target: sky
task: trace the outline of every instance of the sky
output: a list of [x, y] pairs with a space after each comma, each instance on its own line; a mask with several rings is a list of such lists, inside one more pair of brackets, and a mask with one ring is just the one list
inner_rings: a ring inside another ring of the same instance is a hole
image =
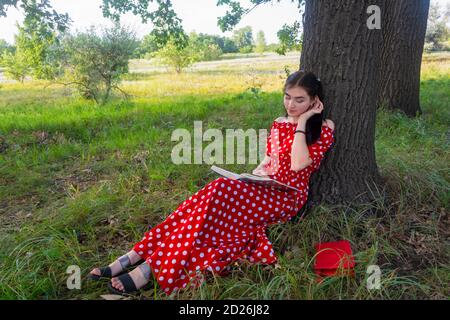
[[[220, 29], [217, 25], [217, 18], [224, 15], [227, 9], [225, 6], [216, 7], [217, 0], [172, 0], [173, 7], [179, 18], [181, 18], [184, 29], [187, 33], [193, 31], [224, 36], [231, 36], [232, 32], [222, 33]], [[264, 31], [267, 43], [278, 42], [276, 34], [279, 29], [285, 24], [291, 24], [301, 18], [296, 5], [289, 0], [284, 0], [279, 3], [269, 4], [257, 7], [246, 16], [242, 20], [236, 28], [240, 28], [248, 25], [252, 27], [254, 38], [259, 30]], [[71, 30], [83, 30], [92, 25], [109, 25], [109, 20], [102, 17], [100, 6], [103, 0], [79, 0], [75, 1], [65, 0], [51, 0], [52, 6], [60, 13], [68, 13], [71, 19], [73, 20]], [[8, 10], [6, 18], [0, 18], [0, 37], [11, 43], [14, 41], [14, 36], [17, 32], [16, 21], [21, 22], [23, 18], [19, 11], [13, 8]], [[136, 31], [138, 37], [142, 37], [151, 31], [151, 24], [146, 25], [142, 24], [139, 17], [128, 14], [123, 17], [122, 22], [131, 27]], [[250, 1], [240, 1], [244, 5]]]
[[[301, 19], [296, 4], [291, 2], [291, 0], [283, 0], [279, 3], [267, 4], [258, 7], [245, 16], [236, 28], [240, 28], [248, 25], [252, 27], [254, 35], [260, 30], [264, 31], [267, 43], [271, 43], [278, 42], [276, 34], [279, 29], [285, 24], [290, 24]], [[172, 0], [174, 9], [177, 14], [182, 20], [183, 27], [187, 33], [192, 31], [225, 36], [231, 36], [232, 32], [222, 33], [220, 29], [217, 25], [217, 18], [225, 14], [227, 7], [222, 6], [218, 7], [216, 5], [217, 0]], [[103, 0], [51, 0], [52, 5], [59, 13], [68, 13], [72, 20], [73, 20], [71, 30], [83, 30], [92, 25], [110, 25], [109, 20], [103, 18], [100, 6]], [[17, 31], [16, 22], [20, 23], [23, 19], [22, 14], [13, 8], [8, 10], [6, 18], [0, 17], [0, 39], [4, 39], [12, 44]], [[123, 23], [133, 28], [140, 39], [151, 31], [151, 25], [145, 25], [140, 22], [140, 18], [127, 13], [123, 18]], [[450, 0], [431, 0], [431, 3], [439, 3], [443, 8]], [[250, 7], [248, 0], [240, 1], [244, 6]]]

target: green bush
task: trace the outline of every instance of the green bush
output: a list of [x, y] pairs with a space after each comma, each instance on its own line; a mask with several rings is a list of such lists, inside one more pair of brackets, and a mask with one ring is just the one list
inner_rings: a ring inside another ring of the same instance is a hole
[[176, 73], [180, 73], [186, 68], [193, 64], [196, 61], [198, 61], [199, 57], [192, 45], [188, 45], [184, 47], [177, 46], [175, 39], [170, 39], [167, 43], [163, 48], [156, 52], [155, 56], [157, 60], [157, 63], [161, 64], [173, 69]]
[[65, 56], [65, 61], [64, 65], [65, 71], [64, 79], [67, 84], [75, 85], [81, 95], [85, 98], [92, 99], [101, 104], [105, 103], [110, 97], [112, 90], [116, 89], [123, 92], [118, 86], [122, 75], [128, 73], [128, 63], [132, 56], [137, 46], [136, 38], [134, 33], [123, 27], [117, 25], [113, 27], [104, 29], [99, 33], [92, 27], [86, 32], [68, 36], [64, 39], [63, 44]]
[[204, 34], [197, 34], [193, 31], [189, 36], [189, 45], [191, 48], [189, 49], [195, 52], [195, 61], [207, 61], [218, 60], [222, 56], [223, 52], [219, 44], [223, 42], [222, 39], [216, 36], [212, 36]]
[[0, 64], [5, 68], [4, 72], [6, 77], [12, 79], [19, 81], [22, 83], [27, 75], [29, 73], [30, 69], [29, 65], [25, 56], [22, 52], [18, 51], [15, 53], [5, 51], [2, 55], [0, 60]]
[[252, 53], [253, 51], [253, 46], [244, 46], [246, 47], [241, 47], [239, 50], [240, 53]]

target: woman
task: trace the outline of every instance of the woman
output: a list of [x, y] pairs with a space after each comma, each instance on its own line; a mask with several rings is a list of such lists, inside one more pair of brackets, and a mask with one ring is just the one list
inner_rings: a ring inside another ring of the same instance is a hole
[[[91, 278], [112, 277], [109, 287], [112, 292], [120, 294], [133, 292], [143, 287], [151, 281], [153, 276], [164, 291], [169, 294], [190, 284], [195, 287], [201, 284], [205, 271], [223, 275], [232, 263], [243, 259], [251, 262], [270, 265], [275, 264], [277, 260], [270, 242], [266, 235], [266, 229], [270, 225], [287, 221], [294, 217], [307, 200], [309, 179], [312, 172], [317, 170], [325, 152], [329, 149], [334, 140], [334, 123], [330, 120], [322, 120], [323, 102], [323, 91], [321, 81], [312, 73], [297, 71], [289, 76], [284, 87], [284, 104], [286, 115], [275, 120], [272, 124], [270, 134], [267, 139], [266, 156], [259, 166], [252, 172], [257, 175], [268, 176], [301, 190], [285, 191], [221, 177], [209, 183], [203, 188], [187, 199], [161, 223], [145, 233], [141, 241], [135, 244], [129, 252], [106, 267], [93, 269], [90, 274]], [[129, 273], [118, 274], [139, 262], [143, 262]]]

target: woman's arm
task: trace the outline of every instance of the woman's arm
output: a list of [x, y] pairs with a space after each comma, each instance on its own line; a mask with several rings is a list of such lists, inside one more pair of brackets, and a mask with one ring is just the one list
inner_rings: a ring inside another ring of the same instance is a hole
[[[298, 133], [294, 135], [294, 140], [292, 145], [291, 154], [291, 170], [298, 171], [303, 169], [312, 164], [313, 160], [310, 157], [309, 150], [306, 141], [306, 135], [302, 133]], [[301, 130], [305, 131], [306, 123], [307, 119], [301, 117], [298, 122], [297, 130]], [[335, 125], [333, 121], [329, 119], [325, 119], [321, 125], [326, 125], [333, 130], [335, 129]]]
[[[305, 168], [310, 165], [314, 161], [310, 158], [309, 151], [306, 141], [306, 135], [303, 133], [296, 133], [292, 144], [291, 153], [291, 170], [295, 171], [299, 171]], [[301, 130], [305, 131], [307, 119], [304, 117], [300, 116], [296, 130]]]

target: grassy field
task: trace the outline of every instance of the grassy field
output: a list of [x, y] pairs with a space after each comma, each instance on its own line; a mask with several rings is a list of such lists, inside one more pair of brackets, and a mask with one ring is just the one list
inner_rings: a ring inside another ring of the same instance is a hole
[[[173, 165], [169, 157], [175, 142], [169, 142], [174, 128], [193, 130], [193, 121], [202, 120], [204, 128], [269, 128], [272, 120], [283, 114], [281, 89], [287, 70], [297, 70], [298, 52], [282, 59], [273, 56], [241, 58], [234, 65], [232, 60], [199, 64], [180, 75], [169, 74], [142, 61], [134, 61], [121, 87], [133, 96], [128, 101], [118, 98], [101, 107], [76, 97], [69, 88], [30, 80], [22, 84], [0, 82], [0, 299], [99, 299], [107, 293], [106, 282], [96, 283], [83, 280], [81, 290], [67, 290], [67, 266], [79, 265], [84, 277], [93, 267], [107, 264], [130, 249], [131, 245], [142, 238], [143, 232], [164, 219], [186, 198], [217, 177], [206, 165]], [[449, 243], [449, 190], [450, 56], [445, 54], [424, 55], [421, 95], [424, 116], [414, 119], [380, 110], [377, 117], [376, 148], [378, 165], [386, 182], [385, 191], [389, 194], [390, 204], [380, 201], [374, 205], [386, 215], [375, 217], [367, 215], [368, 207], [318, 206], [301, 222], [273, 226], [268, 230], [282, 268], [270, 269], [248, 265], [234, 266], [231, 276], [211, 278], [197, 290], [187, 290], [169, 298], [156, 288], [135, 298], [156, 299], [391, 299], [446, 299], [450, 296]], [[338, 239], [350, 239], [357, 261], [355, 277], [330, 278], [319, 285], [313, 272], [314, 243]], [[378, 264], [382, 272], [380, 290], [368, 290], [366, 267]], [[253, 165], [233, 165], [226, 168], [242, 171], [252, 170]]]

